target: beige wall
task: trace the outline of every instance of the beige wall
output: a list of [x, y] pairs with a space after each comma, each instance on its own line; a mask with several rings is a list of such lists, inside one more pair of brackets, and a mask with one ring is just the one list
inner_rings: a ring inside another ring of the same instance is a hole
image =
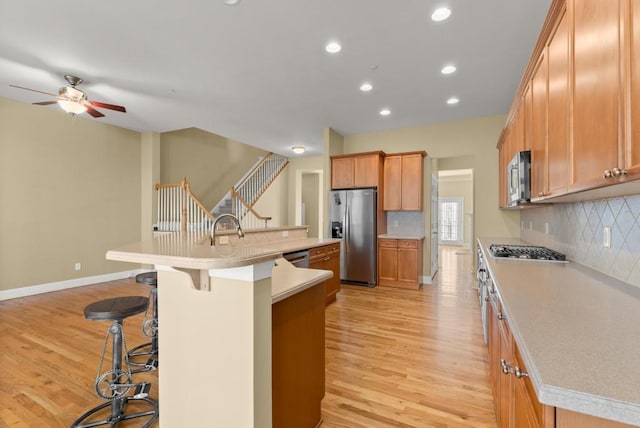
[[[95, 119], [67, 115], [54, 106], [49, 107], [35, 106], [0, 98], [0, 290], [4, 290], [128, 270], [137, 267], [127, 263], [121, 263], [105, 260], [105, 254], [109, 249], [139, 240], [141, 235], [141, 134], [104, 124]], [[81, 271], [74, 271], [74, 265], [77, 261], [83, 265]]]
[[213, 208], [224, 196], [258, 160], [266, 151], [217, 135], [195, 128], [190, 128], [161, 134], [161, 165], [160, 174], [162, 183], [179, 183], [185, 176], [191, 185], [191, 189], [204, 204], [209, 209]]
[[[504, 115], [500, 115], [432, 125], [427, 125], [384, 132], [362, 134], [344, 137], [344, 153], [353, 153], [380, 150], [390, 153], [421, 150], [425, 150], [431, 158], [443, 158], [467, 156], [474, 158], [474, 172], [475, 232], [476, 236], [519, 236], [519, 212], [498, 210], [498, 153], [495, 147], [506, 118]], [[425, 276], [430, 270], [430, 243], [428, 235], [424, 247], [424, 268]], [[429, 230], [430, 211], [425, 202], [425, 230]], [[430, 188], [430, 175], [425, 172], [425, 188]], [[425, 198], [426, 203], [431, 198]]]
[[319, 237], [319, 222], [320, 218], [319, 213], [319, 202], [321, 197], [320, 190], [320, 175], [313, 173], [302, 173], [301, 192], [302, 202], [304, 205], [304, 225], [309, 225], [308, 233], [308, 237], [316, 238]]
[[[313, 156], [311, 157], [291, 158], [288, 168], [288, 225], [301, 225], [297, 223], [298, 217], [296, 216], [297, 208], [302, 201], [300, 191], [302, 184], [302, 175], [305, 173], [322, 173], [323, 176], [322, 181], [326, 185], [326, 177], [328, 173], [323, 173], [323, 168], [324, 156]], [[326, 194], [328, 187], [324, 187], [322, 194]], [[320, 222], [322, 228], [322, 219]]]

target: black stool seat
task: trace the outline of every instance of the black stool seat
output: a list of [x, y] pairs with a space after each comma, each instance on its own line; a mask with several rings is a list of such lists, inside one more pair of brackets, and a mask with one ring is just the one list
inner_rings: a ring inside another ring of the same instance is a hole
[[157, 272], [153, 271], [149, 272], [147, 272], [136, 275], [136, 282], [139, 283], [153, 286], [157, 286]]
[[88, 305], [84, 310], [85, 317], [90, 320], [120, 320], [146, 311], [149, 303], [148, 297], [140, 296], [126, 296], [102, 300]]

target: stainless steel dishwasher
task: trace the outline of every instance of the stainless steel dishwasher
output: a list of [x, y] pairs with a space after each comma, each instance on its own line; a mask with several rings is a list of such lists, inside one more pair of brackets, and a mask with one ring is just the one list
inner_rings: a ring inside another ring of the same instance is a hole
[[298, 251], [285, 253], [283, 255], [284, 258], [296, 267], [301, 268], [309, 268], [309, 251], [307, 250]]

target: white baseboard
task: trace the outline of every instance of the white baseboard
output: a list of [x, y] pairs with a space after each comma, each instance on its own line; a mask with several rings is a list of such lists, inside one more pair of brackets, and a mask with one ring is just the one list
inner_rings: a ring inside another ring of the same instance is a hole
[[431, 285], [433, 282], [433, 280], [437, 274], [438, 270], [437, 270], [430, 276], [422, 276], [421, 280], [423, 285]]
[[51, 292], [104, 282], [133, 277], [139, 273], [148, 271], [145, 269], [132, 270], [74, 279], [56, 282], [41, 284], [13, 289], [0, 291], [0, 301]]

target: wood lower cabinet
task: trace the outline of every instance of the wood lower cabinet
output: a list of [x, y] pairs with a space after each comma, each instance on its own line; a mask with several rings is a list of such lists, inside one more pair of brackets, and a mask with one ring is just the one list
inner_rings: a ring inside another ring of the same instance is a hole
[[556, 411], [556, 428], [631, 428], [634, 426], [626, 424], [596, 417], [570, 411], [565, 409], [557, 408]]
[[423, 239], [402, 239], [380, 238], [378, 241], [378, 285], [404, 288], [417, 289], [420, 287], [422, 274], [422, 265]]
[[325, 281], [326, 305], [336, 300], [336, 296], [340, 289], [340, 243], [336, 243], [313, 248], [309, 250], [309, 268], [316, 269], [329, 270], [333, 272], [333, 277]]
[[319, 284], [272, 305], [272, 419], [274, 428], [314, 428], [321, 423], [321, 402], [325, 393], [325, 290], [323, 284]]

